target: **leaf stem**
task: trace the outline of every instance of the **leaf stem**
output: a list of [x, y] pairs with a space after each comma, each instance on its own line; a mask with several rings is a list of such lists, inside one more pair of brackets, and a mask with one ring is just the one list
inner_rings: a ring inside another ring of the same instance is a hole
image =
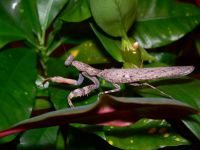
[[49, 47], [47, 53], [45, 54], [49, 57], [54, 51], [56, 49], [63, 43], [63, 39], [60, 39], [60, 40], [52, 44], [53, 45]]

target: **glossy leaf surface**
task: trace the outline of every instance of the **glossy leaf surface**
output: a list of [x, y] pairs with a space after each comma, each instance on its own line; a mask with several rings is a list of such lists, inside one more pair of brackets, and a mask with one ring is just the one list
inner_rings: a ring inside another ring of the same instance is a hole
[[18, 145], [18, 150], [27, 150], [25, 149], [35, 150], [42, 149], [55, 150], [55, 143], [56, 143], [58, 127], [54, 126], [56, 127], [52, 127], [37, 129], [35, 129], [27, 131], [20, 137], [20, 141]]
[[50, 0], [46, 1], [42, 0], [37, 0], [37, 5], [39, 17], [40, 22], [42, 30], [43, 30], [43, 32], [46, 30], [55, 18], [60, 12], [63, 7], [68, 1], [69, 0]]
[[174, 131], [172, 127], [165, 121], [164, 120], [160, 120], [142, 119], [133, 125], [126, 127], [104, 127], [105, 134], [106, 140], [107, 141], [112, 145], [119, 148], [124, 149], [141, 149], [150, 150], [154, 149], [163, 148], [167, 146], [172, 146], [185, 145], [189, 144], [189, 142]]
[[138, 1], [137, 15], [136, 24], [133, 26], [132, 31], [132, 37], [133, 37], [140, 43], [142, 47], [147, 48], [151, 48], [158, 47], [169, 44], [170, 43], [179, 39], [192, 30], [198, 25], [200, 24], [200, 9], [197, 7], [191, 4], [177, 2], [173, 0], [166, 0], [162, 1], [158, 0], [153, 1], [152, 0], [148, 1]]
[[[176, 99], [181, 101], [187, 103], [197, 109], [200, 109], [199, 100], [200, 102], [200, 90], [199, 92], [200, 81], [198, 80], [187, 79], [185, 80], [169, 80], [166, 85], [166, 82], [158, 82], [153, 85], [159, 85], [158, 88]], [[192, 116], [192, 118], [187, 118], [183, 120], [184, 123], [193, 134], [199, 139], [200, 139], [200, 117], [195, 115], [196, 116]], [[142, 94], [144, 96], [159, 96], [160, 94], [150, 89], [144, 89], [139, 93]], [[170, 82], [170, 87], [169, 85]]]
[[142, 119], [130, 126], [125, 127], [103, 126], [104, 127], [87, 125], [77, 124], [71, 124], [75, 127], [80, 129], [84, 131], [91, 132], [97, 135], [110, 144], [121, 149], [141, 149], [150, 150], [154, 149], [163, 148], [167, 146], [172, 146], [185, 145], [189, 144], [189, 142], [178, 134], [175, 131], [171, 126], [171, 125], [164, 120], [163, 120]]
[[133, 23], [135, 19], [136, 10], [137, 6], [137, 0], [108, 0], [110, 1], [104, 0], [90, 0], [90, 6], [93, 18], [101, 29], [108, 34], [115, 37], [121, 37], [126, 36], [126, 34], [129, 29]]
[[[104, 47], [105, 49], [116, 61], [121, 62], [125, 62], [125, 59], [123, 59], [122, 54], [122, 47], [120, 39], [113, 38], [108, 36], [101, 31], [94, 23], [90, 23], [91, 26], [94, 32]], [[148, 53], [145, 49], [140, 46], [139, 45], [139, 50], [141, 53], [141, 55], [143, 61], [148, 61], [150, 60], [151, 61], [156, 59]], [[129, 57], [129, 54], [125, 55], [123, 56], [125, 57]], [[141, 59], [141, 58], [137, 58], [137, 59]], [[138, 57], [140, 57], [139, 55]], [[133, 60], [132, 61], [133, 63]]]
[[0, 68], [0, 80], [1, 84], [0, 89], [0, 104], [1, 102], [0, 109], [0, 118], [1, 122], [0, 126], [1, 130], [6, 128], [11, 125], [16, 123], [29, 117], [31, 112], [34, 101], [35, 91], [34, 87], [36, 76], [36, 70], [35, 68], [36, 64], [36, 60], [34, 51], [30, 49], [22, 48], [20, 49], [12, 49], [6, 50], [0, 53], [0, 61], [1, 59]]
[[79, 45], [70, 49], [65, 56], [66, 56], [66, 59], [70, 54], [73, 55], [75, 58], [75, 60], [81, 61], [88, 64], [95, 64], [108, 63], [109, 61], [108, 57], [102, 52], [101, 48], [95, 40], [88, 40], [84, 42], [83, 42]]
[[107, 36], [96, 27], [98, 26], [96, 26], [92, 23], [90, 24], [94, 32], [98, 38], [99, 39], [106, 50], [114, 59], [120, 62], [124, 61], [123, 60], [121, 53], [121, 44], [120, 40], [111, 39], [113, 38]]
[[68, 4], [67, 5], [67, 6], [63, 12], [61, 16], [62, 19], [69, 22], [79, 22], [89, 18], [91, 15], [89, 5], [89, 1], [87, 0], [69, 0]]
[[35, 1], [13, 0], [3, 0], [1, 1], [0, 2], [0, 39], [4, 39], [0, 41], [0, 47], [1, 47], [10, 42], [16, 40], [26, 39], [27, 40], [31, 43], [35, 43], [34, 36], [34, 34], [39, 34], [40, 32], [40, 27], [38, 19]]

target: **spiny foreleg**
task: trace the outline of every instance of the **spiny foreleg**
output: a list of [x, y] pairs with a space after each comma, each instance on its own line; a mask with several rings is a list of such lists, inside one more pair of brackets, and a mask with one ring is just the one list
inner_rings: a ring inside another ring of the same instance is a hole
[[144, 82], [146, 83], [132, 83], [129, 85], [136, 86], [146, 86], [158, 91], [159, 92], [163, 95], [170, 98], [171, 99], [175, 99], [173, 97], [168, 94], [157, 88], [152, 85], [149, 85], [151, 84]]
[[73, 85], [81, 85], [84, 79], [85, 78], [81, 75], [83, 74], [79, 74], [79, 76], [78, 80], [70, 79], [61, 77], [61, 76], [50, 77], [45, 79], [42, 84], [44, 85], [46, 82], [51, 81], [57, 83], [61, 83]]
[[86, 86], [82, 88], [75, 89], [74, 91], [70, 92], [70, 94], [68, 96], [68, 103], [70, 107], [73, 107], [74, 106], [71, 100], [73, 99], [71, 98], [78, 97], [79, 97], [87, 95], [94, 90], [100, 87], [98, 86], [100, 85], [98, 79], [96, 77], [92, 77], [87, 74], [86, 72], [82, 72], [82, 75], [89, 79], [93, 82], [93, 84]]

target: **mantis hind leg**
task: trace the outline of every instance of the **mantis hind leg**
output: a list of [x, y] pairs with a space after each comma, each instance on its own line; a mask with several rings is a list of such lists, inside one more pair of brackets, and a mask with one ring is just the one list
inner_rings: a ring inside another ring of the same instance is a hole
[[100, 87], [98, 86], [100, 85], [98, 79], [96, 77], [92, 77], [87, 74], [86, 72], [82, 72], [82, 75], [89, 79], [93, 82], [93, 84], [80, 88], [76, 89], [69, 94], [67, 99], [68, 101], [69, 106], [72, 107], [74, 106], [71, 100], [73, 99], [71, 98], [77, 97], [81, 97], [87, 95], [94, 90]]
[[171, 99], [175, 99], [173, 97], [159, 89], [150, 84], [146, 82], [144, 83], [132, 83], [129, 85], [136, 86], [146, 86], [151, 88], [159, 92], [163, 95], [170, 98]]

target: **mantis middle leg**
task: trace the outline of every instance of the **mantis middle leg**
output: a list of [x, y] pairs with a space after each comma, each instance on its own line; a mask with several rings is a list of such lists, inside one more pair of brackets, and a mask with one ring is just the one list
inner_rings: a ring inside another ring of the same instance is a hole
[[111, 90], [101, 92], [100, 94], [99, 92], [99, 95], [104, 94], [117, 92], [121, 90], [120, 85], [113, 83], [112, 85], [116, 88]]
[[70, 92], [70, 94], [68, 96], [68, 103], [70, 107], [73, 107], [74, 106], [71, 100], [71, 99], [75, 97], [79, 97], [87, 95], [94, 90], [98, 88], [99, 88], [100, 85], [98, 79], [96, 77], [92, 77], [87, 74], [86, 72], [82, 72], [82, 75], [89, 79], [93, 82], [93, 84], [80, 88], [73, 90], [75, 91]]

